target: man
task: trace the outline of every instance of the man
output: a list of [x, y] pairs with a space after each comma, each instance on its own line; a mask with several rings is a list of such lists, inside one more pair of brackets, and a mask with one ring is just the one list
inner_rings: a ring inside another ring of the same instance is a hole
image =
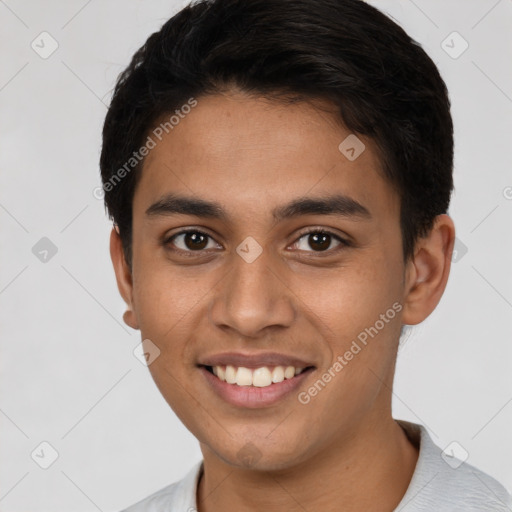
[[187, 6], [149, 38], [120, 77], [104, 124], [101, 168], [106, 206], [113, 221], [111, 252], [119, 290], [128, 307], [124, 322], [141, 332], [151, 374], [171, 408], [200, 442], [203, 458], [181, 482], [166, 487], [126, 510], [137, 511], [323, 510], [328, 511], [510, 510], [510, 497], [499, 483], [466, 463], [454, 470], [444, 460], [423, 426], [392, 418], [391, 397], [397, 350], [403, 326], [419, 324], [435, 309], [446, 287], [454, 241], [454, 225], [447, 213], [452, 189], [453, 130], [446, 87], [431, 59], [401, 28], [376, 9], [359, 0], [209, 0]]

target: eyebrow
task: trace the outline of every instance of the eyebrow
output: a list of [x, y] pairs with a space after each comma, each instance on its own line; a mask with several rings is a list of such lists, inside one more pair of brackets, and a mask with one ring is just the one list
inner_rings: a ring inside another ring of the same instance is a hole
[[[346, 217], [353, 217], [368, 220], [372, 218], [370, 211], [360, 203], [348, 196], [340, 194], [323, 197], [308, 197], [298, 198], [285, 205], [275, 208], [271, 213], [276, 222], [286, 219], [296, 218], [305, 215], [336, 215]], [[188, 215], [224, 221], [228, 221], [228, 215], [219, 203], [212, 202], [201, 199], [173, 194], [167, 194], [149, 207], [146, 211], [146, 216], [168, 216], [176, 214]]]

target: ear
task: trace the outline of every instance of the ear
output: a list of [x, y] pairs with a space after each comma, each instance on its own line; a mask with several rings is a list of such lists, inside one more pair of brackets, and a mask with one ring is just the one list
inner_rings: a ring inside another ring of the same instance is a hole
[[133, 303], [133, 287], [132, 274], [126, 261], [119, 232], [118, 234], [116, 227], [112, 229], [110, 237], [110, 253], [116, 277], [117, 285], [120, 293], [127, 305], [127, 311], [124, 313], [123, 318], [126, 324], [134, 329], [140, 329], [134, 312]]
[[406, 269], [404, 308], [402, 319], [403, 324], [414, 325], [420, 323], [430, 315], [440, 301], [448, 280], [455, 237], [455, 228], [452, 220], [446, 213], [436, 217], [433, 227], [428, 235], [418, 240], [415, 247], [413, 258], [407, 262]]

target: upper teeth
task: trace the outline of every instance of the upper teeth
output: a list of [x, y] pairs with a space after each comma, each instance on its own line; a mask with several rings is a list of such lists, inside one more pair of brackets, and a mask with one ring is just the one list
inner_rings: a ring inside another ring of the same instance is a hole
[[289, 379], [301, 373], [305, 368], [290, 366], [277, 366], [272, 369], [265, 367], [261, 367], [253, 370], [245, 367], [236, 367], [230, 365], [226, 366], [213, 366], [212, 369], [214, 374], [221, 380], [231, 384], [236, 384], [240, 386], [249, 386], [264, 387], [269, 386], [273, 383], [277, 383], [281, 382], [285, 379]]

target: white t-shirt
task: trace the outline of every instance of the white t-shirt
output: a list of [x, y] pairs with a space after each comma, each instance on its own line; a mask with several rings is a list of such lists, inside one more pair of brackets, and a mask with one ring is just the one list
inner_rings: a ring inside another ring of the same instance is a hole
[[[419, 455], [413, 476], [405, 494], [394, 512], [512, 512], [512, 498], [503, 486], [485, 473], [466, 463], [462, 463], [451, 455], [455, 452], [450, 449], [445, 454], [432, 440], [424, 426], [402, 420], [396, 420], [415, 444], [419, 443]], [[197, 512], [196, 496], [197, 484], [203, 469], [202, 460], [193, 466], [183, 479], [158, 491], [121, 512]]]

